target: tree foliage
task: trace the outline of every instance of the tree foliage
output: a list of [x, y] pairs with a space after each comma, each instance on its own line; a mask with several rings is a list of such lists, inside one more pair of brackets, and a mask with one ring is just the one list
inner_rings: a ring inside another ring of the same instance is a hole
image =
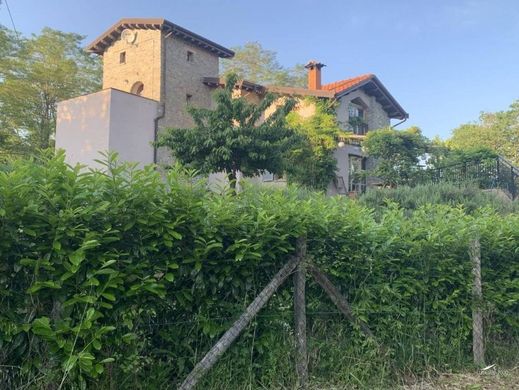
[[[286, 116], [295, 105], [295, 100], [287, 99], [276, 107], [276, 97], [268, 93], [259, 104], [250, 103], [243, 97], [234, 98], [233, 93], [237, 80], [237, 75], [229, 74], [226, 79], [225, 87], [216, 91], [214, 97], [216, 104], [215, 109], [197, 108], [192, 106], [188, 108], [195, 124], [193, 128], [182, 128], [171, 129], [161, 137], [157, 145], [169, 148], [174, 156], [180, 163], [198, 170], [203, 173], [226, 172], [232, 186], [239, 172], [248, 177], [261, 174], [266, 171], [276, 174], [282, 175], [285, 167], [285, 155], [297, 140], [296, 134], [286, 125]], [[265, 111], [275, 108], [274, 112], [266, 118]]]
[[470, 149], [453, 149], [448, 147], [445, 142], [438, 144], [434, 139], [429, 149], [428, 154], [430, 158], [427, 162], [429, 168], [437, 168], [451, 166], [469, 162], [476, 162], [497, 157], [498, 153], [487, 147], [477, 147]]
[[305, 87], [307, 78], [304, 66], [299, 64], [291, 68], [286, 68], [279, 64], [276, 52], [270, 50], [264, 49], [260, 43], [256, 42], [249, 42], [242, 46], [233, 48], [235, 55], [232, 59], [222, 61], [222, 73], [226, 75], [233, 73], [238, 75], [238, 77], [253, 82], [266, 85], [276, 85]]
[[363, 147], [368, 155], [376, 159], [376, 165], [372, 173], [383, 181], [384, 185], [393, 186], [410, 183], [421, 169], [419, 165], [420, 157], [426, 153], [429, 143], [426, 137], [423, 136], [419, 128], [415, 127], [410, 128], [402, 131], [396, 130], [390, 128], [382, 129], [368, 133], [364, 142]]
[[25, 38], [18, 36], [3, 27], [0, 31], [0, 150], [19, 152], [52, 146], [56, 119], [56, 105], [60, 101], [97, 90], [100, 86], [100, 64], [98, 60], [84, 51], [80, 45], [84, 37], [77, 34], [62, 32], [45, 27], [40, 34]]
[[452, 137], [446, 142], [450, 147], [454, 149], [468, 150], [480, 148], [488, 148], [510, 160], [514, 165], [519, 165], [519, 101], [516, 101], [510, 105], [508, 110], [501, 111], [493, 113], [487, 112], [480, 113], [479, 121], [462, 125], [452, 131]]
[[291, 112], [287, 117], [287, 121], [290, 127], [303, 137], [304, 141], [294, 147], [289, 156], [286, 171], [289, 182], [299, 183], [307, 187], [324, 191], [336, 175], [337, 162], [332, 152], [337, 148], [338, 136], [341, 130], [337, 121], [335, 111], [335, 106], [329, 102], [308, 98], [300, 102], [301, 105], [311, 106], [315, 107], [315, 112], [309, 116], [303, 116], [297, 111]]

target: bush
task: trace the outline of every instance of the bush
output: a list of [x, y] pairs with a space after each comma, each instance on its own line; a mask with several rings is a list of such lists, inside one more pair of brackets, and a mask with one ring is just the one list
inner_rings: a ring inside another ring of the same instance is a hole
[[[386, 388], [398, 371], [421, 372], [429, 366], [450, 368], [466, 364], [470, 357], [471, 272], [466, 242], [476, 234], [481, 234], [485, 301], [492, 337], [507, 340], [518, 336], [519, 292], [519, 215], [501, 216], [488, 209], [467, 214], [463, 208], [440, 205], [423, 206], [408, 214], [394, 205], [381, 212], [379, 221], [369, 208], [350, 200], [295, 189], [277, 190], [259, 187], [246, 188], [240, 195], [208, 193], [203, 182], [194, 180], [194, 174], [173, 168], [164, 178], [151, 167], [140, 171], [109, 156], [103, 171], [92, 172], [65, 166], [63, 155], [47, 159], [15, 162], [9, 172], [0, 172], [0, 320], [0, 385], [8, 388], [30, 383], [37, 387], [78, 386], [149, 388], [174, 388], [286, 261], [298, 236], [306, 235], [309, 258], [332, 277], [352, 304], [353, 311], [370, 325], [379, 341], [389, 348], [384, 355], [353, 326], [343, 319], [319, 287], [309, 280], [307, 291], [310, 367], [314, 383]], [[292, 283], [285, 284], [204, 381], [203, 388], [284, 387], [295, 384], [292, 359]]]
[[455, 207], [462, 206], [466, 212], [470, 214], [481, 208], [487, 207], [503, 215], [514, 213], [519, 211], [519, 203], [511, 201], [505, 195], [495, 191], [484, 191], [480, 189], [476, 183], [467, 182], [461, 185], [449, 183], [439, 183], [418, 185], [414, 187], [401, 186], [394, 189], [376, 188], [369, 189], [360, 198], [360, 202], [368, 207], [375, 209], [378, 215], [382, 214], [386, 209], [389, 202], [393, 202], [403, 209], [411, 212], [423, 206], [430, 204], [445, 204]]

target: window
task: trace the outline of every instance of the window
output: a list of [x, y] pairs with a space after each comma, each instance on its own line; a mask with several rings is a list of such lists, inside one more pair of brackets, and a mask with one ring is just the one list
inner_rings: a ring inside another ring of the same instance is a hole
[[364, 119], [364, 109], [361, 107], [357, 105], [350, 103], [349, 107], [348, 108], [349, 115], [349, 119], [358, 118]]
[[138, 81], [135, 83], [134, 83], [130, 91], [133, 94], [138, 95], [142, 95], [143, 89], [144, 91], [144, 86], [142, 82]]
[[366, 111], [365, 107], [361, 103], [358, 98], [357, 98], [348, 105], [348, 118], [349, 128], [354, 134], [359, 135], [365, 135], [368, 130], [368, 126], [365, 120], [365, 115]]
[[366, 186], [366, 179], [365, 175], [366, 165], [366, 159], [361, 156], [355, 155], [349, 155], [348, 158], [349, 165], [348, 168], [348, 192], [364, 193]]
[[192, 51], [187, 51], [186, 61], [187, 60], [189, 62], [193, 62], [194, 54]]
[[126, 63], [126, 52], [124, 51], [120, 53], [119, 58], [119, 63], [122, 64]]
[[187, 105], [191, 104], [192, 98], [193, 96], [190, 94], [186, 94], [186, 104], [189, 104]]

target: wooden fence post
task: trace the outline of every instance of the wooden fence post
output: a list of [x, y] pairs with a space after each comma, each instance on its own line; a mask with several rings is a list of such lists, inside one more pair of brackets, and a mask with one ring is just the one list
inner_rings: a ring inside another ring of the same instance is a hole
[[296, 253], [278, 272], [260, 293], [251, 303], [242, 314], [217, 342], [197, 365], [193, 369], [181, 385], [178, 390], [188, 390], [193, 389], [204, 374], [209, 371], [235, 340], [255, 316], [268, 301], [279, 287], [302, 261], [301, 252], [299, 248], [302, 240], [298, 240], [297, 244]]
[[[294, 280], [294, 312], [295, 330], [296, 352], [295, 360], [296, 362], [296, 370], [299, 388], [306, 388], [308, 376], [307, 365], [308, 363], [307, 352], [306, 319], [306, 310], [305, 289], [306, 275], [304, 262], [302, 260], [295, 269]], [[298, 251], [297, 256], [303, 259], [306, 255], [306, 243], [302, 238], [298, 243]]]
[[482, 314], [482, 308], [481, 306], [483, 301], [481, 275], [481, 254], [479, 237], [469, 242], [469, 255], [472, 263], [473, 285], [472, 289], [473, 303], [472, 315], [473, 323], [473, 351], [474, 363], [478, 366], [482, 367], [485, 363], [484, 354], [483, 321]]

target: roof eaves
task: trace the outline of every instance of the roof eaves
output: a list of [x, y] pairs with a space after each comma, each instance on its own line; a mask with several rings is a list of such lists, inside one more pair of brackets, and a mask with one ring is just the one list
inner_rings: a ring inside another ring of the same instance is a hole
[[386, 97], [395, 109], [395, 114], [390, 114], [391, 117], [397, 119], [408, 119], [409, 115], [396, 100], [389, 92], [375, 75], [371, 75], [370, 77], [341, 91], [335, 94], [336, 100], [350, 93], [371, 83], [373, 83], [380, 93]]
[[170, 29], [173, 33], [175, 35], [181, 36], [182, 38], [197, 44], [203, 48], [207, 50], [214, 51], [222, 58], [230, 58], [234, 57], [235, 52], [231, 50], [208, 39], [201, 36], [182, 27], [166, 20], [164, 20], [163, 25]]
[[[260, 94], [264, 94], [266, 91], [266, 87], [256, 83], [245, 80], [239, 80], [236, 85], [236, 88], [245, 90], [250, 92], [254, 92]], [[225, 79], [218, 77], [205, 77], [202, 79], [202, 83], [210, 87], [216, 88], [217, 87], [225, 87]]]
[[223, 58], [233, 58], [234, 52], [210, 40], [162, 18], [123, 18], [113, 25], [86, 47], [87, 51], [101, 55], [108, 46], [117, 39], [124, 28], [134, 28], [145, 29], [150, 28], [155, 29], [159, 29], [170, 32], [179, 37], [204, 49], [214, 53]]

